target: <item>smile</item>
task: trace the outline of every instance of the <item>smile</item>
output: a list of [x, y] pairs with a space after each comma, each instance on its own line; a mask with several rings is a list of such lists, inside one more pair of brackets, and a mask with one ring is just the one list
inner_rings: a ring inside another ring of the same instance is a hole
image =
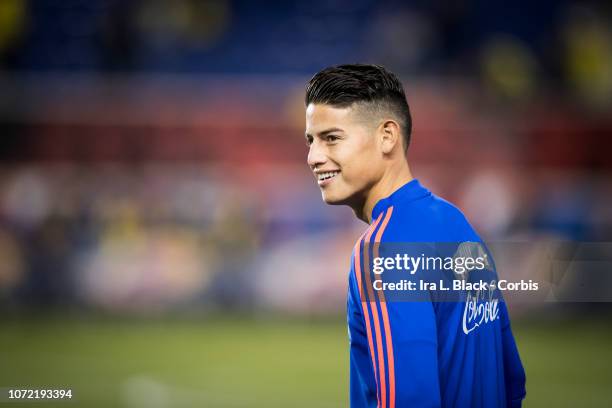
[[317, 175], [318, 180], [321, 181], [335, 177], [338, 173], [339, 175], [339, 171], [330, 171], [332, 172], [328, 172], [322, 173]]
[[330, 172], [325, 172], [317, 174], [318, 185], [319, 184], [320, 185], [331, 180], [332, 179], [340, 173], [340, 171], [328, 171]]

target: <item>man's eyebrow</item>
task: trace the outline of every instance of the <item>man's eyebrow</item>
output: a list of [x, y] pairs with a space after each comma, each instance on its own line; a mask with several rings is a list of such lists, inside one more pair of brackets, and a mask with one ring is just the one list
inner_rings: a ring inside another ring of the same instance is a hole
[[[330, 133], [337, 132], [344, 132], [344, 130], [340, 128], [334, 127], [327, 129], [320, 132], [319, 131], [319, 136], [324, 136]], [[312, 135], [306, 132], [305, 137], [312, 137]]]

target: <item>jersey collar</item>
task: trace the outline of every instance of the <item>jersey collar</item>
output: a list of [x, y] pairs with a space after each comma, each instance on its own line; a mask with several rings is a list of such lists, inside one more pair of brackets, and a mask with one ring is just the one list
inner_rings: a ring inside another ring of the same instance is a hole
[[390, 195], [389, 196], [378, 201], [373, 210], [372, 215], [372, 220], [377, 219], [379, 215], [391, 206], [402, 203], [413, 201], [426, 196], [431, 195], [430, 191], [423, 187], [417, 179], [414, 179], [405, 184]]

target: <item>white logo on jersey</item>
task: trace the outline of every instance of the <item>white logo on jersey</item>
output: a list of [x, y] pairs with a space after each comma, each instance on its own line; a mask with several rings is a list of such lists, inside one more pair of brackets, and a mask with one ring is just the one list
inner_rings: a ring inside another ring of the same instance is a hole
[[468, 292], [463, 316], [463, 330], [465, 334], [468, 334], [481, 325], [497, 319], [499, 318], [499, 309], [498, 305], [499, 299], [493, 299], [493, 290], [489, 290], [487, 298], [485, 300], [485, 291], [479, 290], [474, 293], [471, 291]]

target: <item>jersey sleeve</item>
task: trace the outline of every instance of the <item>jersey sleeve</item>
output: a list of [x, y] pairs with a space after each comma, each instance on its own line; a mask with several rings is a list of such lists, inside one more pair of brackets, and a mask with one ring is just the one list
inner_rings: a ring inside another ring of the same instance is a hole
[[413, 406], [424, 407], [439, 407], [441, 403], [439, 380], [436, 319], [433, 305], [426, 290], [413, 300], [403, 301], [392, 301], [384, 297], [383, 291], [375, 291], [373, 281], [377, 277], [372, 272], [371, 259], [377, 255], [377, 245], [369, 245], [366, 239], [355, 253], [354, 281], [358, 284], [353, 285], [362, 315], [368, 343], [368, 353], [374, 372], [378, 403], [380, 408]]
[[389, 407], [415, 406], [424, 407], [440, 407], [440, 395], [436, 330], [434, 313], [431, 302], [417, 302], [386, 302], [381, 304], [383, 312], [387, 314], [389, 322], [388, 327], [382, 327], [382, 336], [390, 338], [387, 348], [389, 385]]
[[[507, 304], [502, 295], [500, 295], [500, 323], [502, 343], [502, 348], [504, 372], [504, 379], [507, 403], [505, 404], [509, 408], [521, 408], [522, 402], [526, 395], [526, 376], [524, 368], [522, 364], [518, 350], [511, 327], [510, 319]], [[494, 272], [496, 270], [495, 263], [488, 248], [486, 248], [487, 253], [492, 263]]]
[[507, 401], [507, 408], [518, 408], [522, 406], [522, 401], [526, 395], [526, 376], [518, 351], [511, 328], [507, 307], [505, 302], [501, 302], [500, 309], [500, 313], [502, 336], [504, 373]]

